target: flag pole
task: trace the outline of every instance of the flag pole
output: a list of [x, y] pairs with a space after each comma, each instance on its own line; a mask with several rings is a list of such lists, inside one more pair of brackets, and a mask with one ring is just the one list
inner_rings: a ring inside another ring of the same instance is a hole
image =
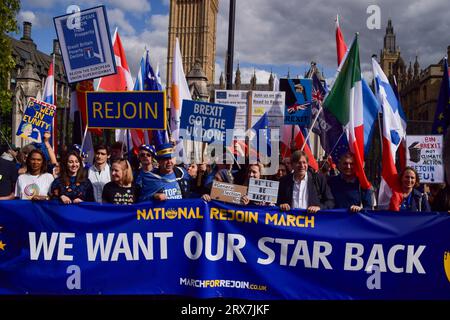
[[300, 150], [303, 151], [306, 144], [308, 140], [313, 128], [314, 128], [315, 123], [316, 123], [319, 116], [322, 111], [323, 108], [321, 107], [317, 113], [315, 118], [308, 132], [307, 136], [306, 136], [302, 146]]
[[88, 128], [87, 124], [86, 127], [84, 131], [82, 142], [81, 147], [81, 153], [83, 152], [83, 148], [84, 146], [87, 133], [88, 129]]

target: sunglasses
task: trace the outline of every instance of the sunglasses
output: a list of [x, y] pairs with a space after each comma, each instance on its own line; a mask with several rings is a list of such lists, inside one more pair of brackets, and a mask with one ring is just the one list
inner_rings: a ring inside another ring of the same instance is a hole
[[140, 152], [139, 157], [151, 157], [153, 156], [149, 153], [141, 153]]

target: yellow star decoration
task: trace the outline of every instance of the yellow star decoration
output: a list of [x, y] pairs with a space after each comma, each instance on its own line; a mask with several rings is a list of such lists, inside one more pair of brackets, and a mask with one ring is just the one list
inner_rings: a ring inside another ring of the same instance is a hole
[[438, 127], [437, 129], [438, 133], [443, 133], [443, 127]]
[[438, 117], [439, 120], [443, 120], [444, 118], [444, 114], [442, 113], [440, 113]]
[[3, 250], [4, 252], [6, 244], [1, 241], [0, 242], [0, 250]]

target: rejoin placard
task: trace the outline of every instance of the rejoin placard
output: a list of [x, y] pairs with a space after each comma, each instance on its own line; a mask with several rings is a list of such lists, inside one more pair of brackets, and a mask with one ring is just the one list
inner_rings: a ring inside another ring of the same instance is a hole
[[113, 129], [117, 128], [142, 129], [166, 129], [167, 119], [165, 104], [165, 91], [132, 91], [128, 92], [87, 92], [87, 118], [88, 127], [93, 128], [109, 128]]

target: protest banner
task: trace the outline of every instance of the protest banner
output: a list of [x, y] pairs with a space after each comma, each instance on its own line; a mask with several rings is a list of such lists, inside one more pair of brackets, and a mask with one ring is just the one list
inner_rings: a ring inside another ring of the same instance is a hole
[[69, 83], [79, 82], [85, 80], [102, 77], [116, 73], [115, 59], [112, 47], [106, 11], [104, 6], [96, 7], [53, 18], [56, 31], [60, 45], [62, 56], [67, 77]]
[[444, 183], [443, 143], [443, 135], [406, 135], [407, 153], [407, 166], [414, 168], [417, 172], [421, 183]]
[[56, 106], [36, 99], [31, 97], [29, 99], [21, 122], [15, 135], [33, 142], [42, 143], [44, 134], [46, 131], [51, 132], [52, 130], [52, 124], [56, 111]]
[[180, 128], [185, 130], [188, 137], [192, 140], [205, 142], [209, 143], [214, 142], [222, 142], [226, 143], [226, 130], [234, 128], [236, 113], [236, 107], [227, 105], [207, 103], [201, 101], [183, 100], [180, 124]]
[[87, 102], [87, 124], [89, 128], [105, 128], [116, 129], [120, 128], [127, 129], [156, 129], [165, 130], [167, 122], [165, 91], [128, 91], [124, 92], [87, 92], [86, 100]]
[[356, 215], [343, 210], [330, 210], [310, 215], [304, 210], [280, 212], [278, 207], [232, 205], [216, 201], [206, 202], [200, 199], [181, 199], [158, 202], [148, 202], [126, 206], [91, 203], [76, 205], [62, 205], [56, 202], [30, 201], [0, 201], [0, 295], [166, 295], [174, 295], [195, 298], [221, 298], [263, 300], [299, 299], [322, 300], [326, 299], [341, 300], [369, 299], [388, 300], [450, 300], [450, 216], [446, 213], [426, 213], [377, 211], [361, 212]]
[[211, 199], [216, 200], [224, 201], [225, 202], [238, 204], [242, 203], [241, 198], [247, 194], [247, 187], [245, 186], [231, 184], [217, 181], [213, 181], [213, 185], [212, 186], [210, 195]]
[[270, 180], [250, 178], [249, 181], [248, 193], [248, 197], [250, 200], [271, 203], [276, 203], [278, 194], [279, 182]]
[[310, 125], [311, 119], [312, 93], [312, 79], [280, 79], [280, 90], [286, 93], [284, 116], [284, 124], [290, 124], [299, 125], [302, 127], [306, 127]]

